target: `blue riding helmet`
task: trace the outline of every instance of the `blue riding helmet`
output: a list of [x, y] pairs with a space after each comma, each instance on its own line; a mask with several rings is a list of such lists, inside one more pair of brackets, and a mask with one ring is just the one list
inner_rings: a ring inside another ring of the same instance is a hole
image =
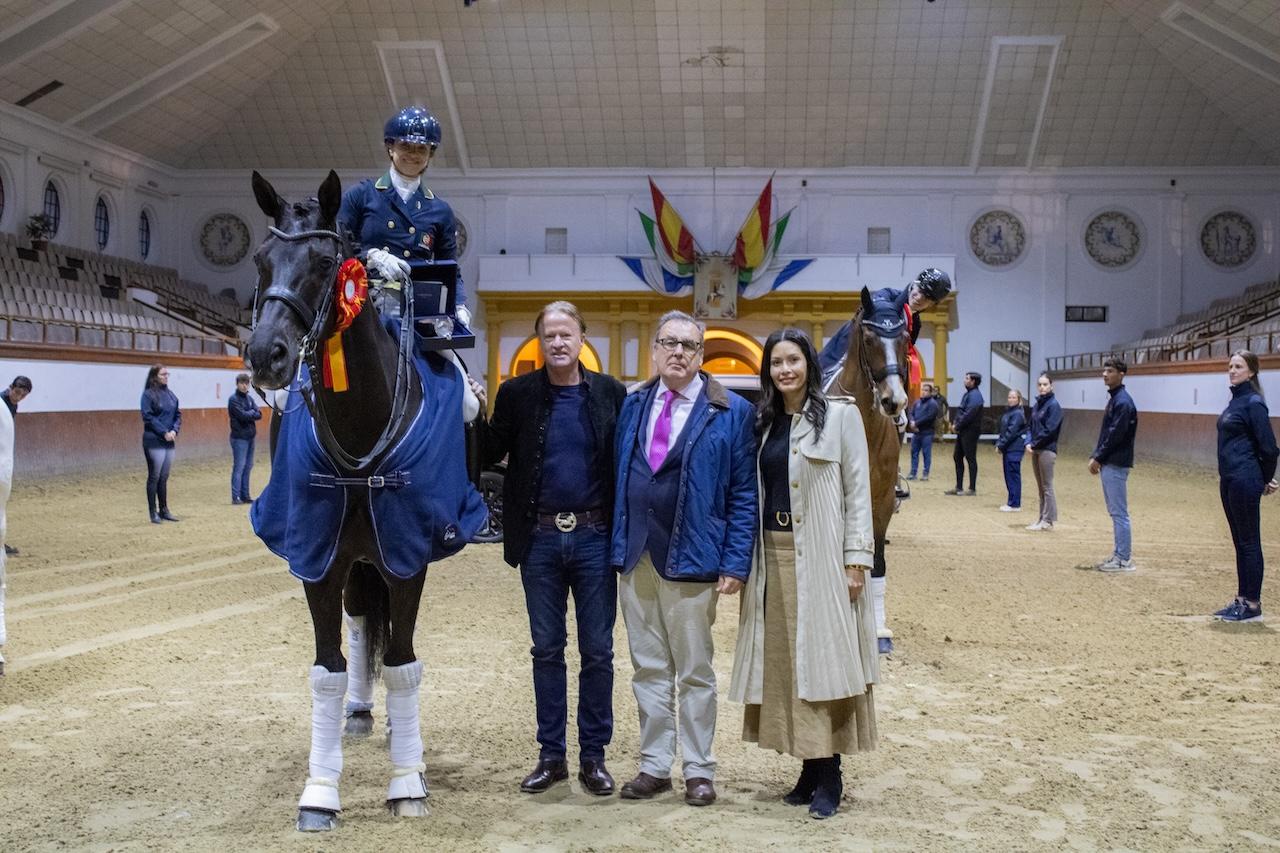
[[440, 143], [442, 136], [440, 123], [429, 110], [423, 107], [411, 106], [403, 109], [387, 121], [384, 128], [384, 142], [389, 145], [399, 142], [414, 144], [427, 144], [434, 150]]
[[949, 276], [942, 270], [935, 268], [926, 268], [912, 282], [921, 290], [924, 295], [935, 303], [941, 301], [950, 292], [952, 285]]

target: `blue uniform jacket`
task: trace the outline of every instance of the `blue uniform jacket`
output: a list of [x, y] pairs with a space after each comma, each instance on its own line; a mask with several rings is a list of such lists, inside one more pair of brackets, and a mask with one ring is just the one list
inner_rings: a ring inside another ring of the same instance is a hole
[[[750, 573], [758, 519], [754, 409], [746, 400], [728, 390], [704, 373], [706, 404], [692, 411], [683, 429], [689, 433], [683, 452], [678, 496], [665, 576], [690, 581], [714, 581], [723, 574], [745, 581]], [[659, 380], [655, 377], [627, 396], [618, 417], [616, 440], [616, 495], [610, 556], [613, 567], [624, 567], [628, 550], [627, 490], [632, 456], [642, 436], [651, 390]]]
[[969, 428], [976, 429], [980, 428], [981, 416], [985, 401], [979, 389], [975, 388], [966, 390], [961, 400], [958, 413], [953, 422], [953, 429], [958, 433]]
[[[378, 248], [388, 251], [410, 262], [456, 260], [456, 221], [450, 205], [437, 197], [422, 183], [405, 203], [396, 192], [388, 172], [376, 180], [365, 180], [350, 189], [344, 194], [337, 218], [339, 227], [353, 234], [356, 244], [353, 248], [362, 259], [369, 249]], [[459, 271], [456, 299], [458, 305], [466, 305], [465, 288]]]
[[996, 441], [996, 448], [1010, 458], [1021, 458], [1024, 454], [1027, 441], [1027, 421], [1022, 406], [1010, 407], [1002, 416], [999, 425], [999, 432]]
[[936, 420], [940, 413], [940, 406], [936, 398], [931, 396], [927, 398], [921, 398], [913, 405], [910, 415], [910, 420], [914, 422], [918, 433], [930, 433], [934, 431], [936, 426]]
[[1034, 450], [1057, 452], [1057, 445], [1063, 417], [1060, 405], [1056, 400], [1055, 394], [1051, 393], [1037, 396], [1032, 408], [1029, 443]]
[[438, 358], [417, 358], [414, 362], [423, 384], [424, 400], [404, 438], [378, 464], [374, 473], [385, 476], [400, 472], [409, 478], [409, 485], [400, 488], [357, 486], [330, 486], [313, 484], [312, 474], [340, 475], [319, 445], [312, 417], [296, 389], [290, 393], [272, 462], [269, 484], [252, 506], [249, 517], [254, 531], [269, 549], [289, 563], [290, 573], [307, 582], [322, 580], [331, 567], [349, 501], [364, 501], [374, 525], [376, 553], [365, 554], [365, 558], [390, 574], [402, 578], [414, 577], [430, 563], [461, 550], [488, 517], [487, 506], [468, 478], [461, 413], [462, 380], [453, 364]]
[[180, 432], [181, 426], [181, 415], [178, 400], [175, 394], [166, 387], [157, 386], [143, 391], [140, 402], [141, 415], [144, 426], [143, 439], [144, 448], [163, 448], [174, 447], [174, 442], [164, 440], [164, 434], [169, 431]]
[[1136, 406], [1124, 386], [1109, 390], [1110, 398], [1104, 412], [1097, 444], [1090, 457], [1101, 464], [1128, 468], [1134, 465], [1134, 447], [1138, 420]]
[[247, 393], [235, 391], [228, 400], [228, 410], [230, 425], [230, 438], [235, 439], [253, 439], [256, 435], [256, 423], [261, 417], [261, 410]]
[[1232, 398], [1217, 422], [1217, 443], [1219, 476], [1225, 478], [1249, 480], [1260, 477], [1263, 485], [1275, 477], [1280, 453], [1270, 421], [1268, 408], [1264, 399], [1246, 382], [1231, 387]]

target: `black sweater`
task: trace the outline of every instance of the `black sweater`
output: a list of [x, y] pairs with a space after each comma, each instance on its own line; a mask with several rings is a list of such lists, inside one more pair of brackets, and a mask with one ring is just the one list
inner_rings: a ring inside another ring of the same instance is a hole
[[1266, 402], [1247, 381], [1231, 387], [1232, 399], [1218, 420], [1217, 429], [1218, 466], [1221, 478], [1248, 479], [1260, 476], [1264, 484], [1275, 477], [1279, 453]]
[[1134, 467], [1134, 448], [1138, 418], [1136, 407], [1123, 384], [1109, 390], [1110, 398], [1104, 412], [1097, 444], [1090, 457], [1101, 464], [1119, 467]]

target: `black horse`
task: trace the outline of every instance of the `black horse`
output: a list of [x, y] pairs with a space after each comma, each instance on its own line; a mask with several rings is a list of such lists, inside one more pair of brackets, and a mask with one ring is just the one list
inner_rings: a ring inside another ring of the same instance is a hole
[[[347, 614], [362, 618], [367, 640], [370, 676], [381, 667], [387, 687], [387, 707], [393, 775], [387, 798], [392, 813], [401, 816], [424, 816], [427, 796], [418, 713], [421, 667], [412, 645], [425, 578], [425, 565], [411, 577], [400, 577], [386, 569], [373, 515], [372, 490], [392, 485], [376, 474], [378, 466], [425, 413], [423, 379], [414, 368], [408, 321], [399, 341], [388, 333], [372, 304], [365, 305], [342, 336], [350, 387], [338, 393], [320, 383], [320, 351], [335, 327], [335, 279], [350, 251], [336, 224], [342, 185], [332, 170], [314, 199], [289, 204], [255, 171], [252, 184], [259, 206], [273, 222], [270, 235], [253, 256], [259, 272], [256, 321], [245, 359], [257, 387], [276, 390], [291, 385], [302, 362], [316, 380], [301, 392], [314, 421], [314, 433], [336, 473], [329, 484], [348, 487], [360, 499], [344, 499], [338, 529], [310, 531], [311, 537], [337, 536], [332, 556], [320, 578], [303, 580], [315, 634], [316, 655], [311, 674], [313, 709], [309, 777], [299, 804], [298, 830], [332, 830], [339, 810], [338, 781], [342, 766], [341, 734], [348, 665], [341, 651], [344, 599]], [[462, 421], [456, 416], [457, 444], [461, 448]], [[273, 486], [281, 459], [273, 462]], [[441, 430], [453, 431], [453, 424], [441, 422]], [[366, 678], [365, 673], [352, 672], [352, 679]]]

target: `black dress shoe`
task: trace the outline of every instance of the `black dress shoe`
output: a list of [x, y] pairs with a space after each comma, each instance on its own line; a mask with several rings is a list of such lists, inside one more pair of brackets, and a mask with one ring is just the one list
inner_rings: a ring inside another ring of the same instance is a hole
[[160, 511], [158, 515], [159, 518], [165, 521], [178, 522], [179, 520], [176, 516], [172, 515], [167, 509]]
[[8, 556], [15, 556], [19, 554], [19, 549], [6, 543], [4, 547], [5, 554]]
[[156, 524], [161, 524], [162, 522], [161, 516], [157, 513], [152, 512], [150, 515], [150, 519], [151, 523]]
[[548, 789], [557, 782], [567, 780], [569, 775], [566, 761], [562, 759], [558, 760], [539, 759], [532, 772], [521, 781], [520, 790], [527, 793], [538, 793]]
[[717, 797], [712, 780], [700, 777], [685, 779], [685, 803], [694, 806], [704, 806], [712, 804], [716, 801]]
[[578, 779], [586, 792], [599, 796], [608, 796], [613, 794], [615, 785], [614, 780], [607, 770], [603, 759], [582, 760]]
[[672, 784], [670, 778], [658, 778], [644, 772], [639, 772], [636, 777], [622, 786], [620, 793], [622, 799], [650, 799], [659, 793], [672, 790]]

